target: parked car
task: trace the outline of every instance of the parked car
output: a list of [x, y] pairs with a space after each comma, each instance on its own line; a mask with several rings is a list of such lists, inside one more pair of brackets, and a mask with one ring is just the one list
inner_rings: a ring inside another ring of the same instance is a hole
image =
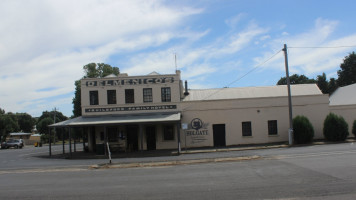
[[20, 148], [24, 147], [24, 143], [22, 139], [11, 139], [5, 142], [1, 143], [1, 147], [2, 149], [6, 149], [11, 147], [16, 148]]

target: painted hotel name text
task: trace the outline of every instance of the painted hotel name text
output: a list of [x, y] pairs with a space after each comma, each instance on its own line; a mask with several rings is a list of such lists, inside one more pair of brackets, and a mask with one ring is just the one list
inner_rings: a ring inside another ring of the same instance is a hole
[[151, 78], [133, 79], [124, 79], [114, 80], [96, 81], [86, 81], [86, 85], [87, 87], [104, 86], [111, 86], [130, 85], [153, 84], [174, 83], [174, 77], [163, 77], [161, 78]]

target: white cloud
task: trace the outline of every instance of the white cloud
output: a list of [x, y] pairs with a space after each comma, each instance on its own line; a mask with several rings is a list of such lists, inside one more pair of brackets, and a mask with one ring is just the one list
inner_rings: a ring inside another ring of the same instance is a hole
[[[237, 53], [260, 36], [269, 30], [260, 27], [254, 23], [250, 23], [247, 27], [239, 31], [230, 32], [226, 35], [216, 39], [207, 44], [196, 47], [194, 41], [192, 41], [174, 46], [167, 49], [160, 49], [156, 51], [151, 51], [147, 53], [141, 53], [132, 57], [126, 67], [122, 68], [122, 71], [132, 75], [140, 75], [147, 74], [153, 71], [156, 71], [160, 73], [173, 73], [175, 68], [174, 59], [174, 53], [177, 53], [177, 57], [178, 69], [182, 70], [183, 78], [193, 80], [193, 86], [196, 85], [201, 88], [202, 86], [194, 82], [203, 81], [210, 75], [218, 71], [220, 72], [227, 73], [229, 69], [236, 70], [231, 68], [242, 63], [239, 61], [232, 62], [231, 60], [221, 63], [214, 63], [215, 60]], [[209, 31], [205, 31], [200, 34], [201, 37], [196, 37], [197, 42], [202, 37], [206, 35]]]
[[[287, 44], [290, 73], [294, 73], [303, 74], [312, 77], [325, 72], [332, 70], [336, 71], [342, 61], [342, 58], [353, 48], [304, 48], [307, 47], [330, 47], [347, 46], [351, 44], [355, 44], [356, 38], [356, 34], [346, 36], [338, 38], [334, 38], [333, 35], [337, 27], [338, 23], [337, 21], [326, 20], [319, 18], [315, 21], [314, 27], [310, 30], [297, 34], [289, 34], [282, 37], [273, 39], [273, 43], [269, 43], [269, 48], [274, 50], [264, 53], [264, 57], [258, 57], [255, 59], [256, 63], [260, 63], [271, 57], [274, 53], [283, 48], [283, 43]], [[284, 70], [284, 59], [283, 52], [280, 52], [279, 54], [264, 65], [265, 68]]]
[[225, 22], [229, 27], [234, 28], [238, 25], [238, 23], [248, 14], [244, 13], [241, 13], [237, 15], [225, 20]]
[[[83, 76], [82, 66], [90, 62], [105, 62], [109, 56], [122, 52], [138, 50], [151, 46], [158, 46], [178, 37], [187, 37], [196, 35], [188, 30], [179, 36], [176, 30], [181, 26], [183, 21], [186, 17], [202, 12], [202, 10], [188, 7], [171, 8], [160, 1], [145, 1], [141, 0], [135, 1], [104, 1], [94, 0], [88, 1], [84, 0], [72, 1], [67, 0], [61, 1], [0, 1], [0, 17], [2, 21], [0, 28], [0, 59], [2, 75], [0, 89], [1, 107], [13, 112], [22, 111], [32, 105], [36, 105], [41, 101], [44, 108], [51, 104], [61, 102], [50, 102], [46, 99], [55, 96], [68, 94], [74, 90], [74, 81]], [[65, 101], [71, 100], [67, 104], [71, 104], [72, 97], [58, 98]], [[56, 88], [48, 91], [40, 91], [44, 88]], [[35, 114], [35, 107], [28, 111]]]

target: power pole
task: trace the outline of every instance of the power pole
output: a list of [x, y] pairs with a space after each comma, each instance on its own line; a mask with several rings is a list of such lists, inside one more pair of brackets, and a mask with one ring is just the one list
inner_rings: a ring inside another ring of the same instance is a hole
[[[55, 146], [56, 140], [56, 129], [54, 126], [54, 136], [53, 143]], [[54, 109], [54, 125], [56, 122], [56, 106]]]
[[288, 45], [284, 44], [284, 48], [282, 50], [284, 51], [285, 61], [286, 76], [288, 92], [288, 97], [289, 115], [289, 127], [290, 127], [288, 131], [289, 141], [289, 145], [292, 145], [293, 143], [293, 122], [292, 105], [291, 95], [290, 82], [289, 74], [288, 63], [287, 46]]

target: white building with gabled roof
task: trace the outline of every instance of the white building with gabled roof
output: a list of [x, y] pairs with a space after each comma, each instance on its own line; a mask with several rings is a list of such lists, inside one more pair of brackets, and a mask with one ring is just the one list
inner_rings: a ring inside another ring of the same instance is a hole
[[343, 117], [348, 124], [349, 126], [349, 131], [350, 135], [348, 136], [353, 136], [351, 130], [352, 132], [352, 125], [354, 120], [356, 120], [356, 84], [351, 84], [353, 85], [350, 85], [338, 88], [330, 97], [330, 112], [334, 113]]
[[[210, 147], [220, 147], [247, 144], [252, 144], [282, 142], [288, 141], [289, 118], [287, 86], [247, 87], [239, 88], [203, 89], [188, 89], [187, 83], [184, 87], [180, 75], [180, 70], [173, 74], [160, 74], [155, 72], [142, 76], [131, 76], [124, 74], [102, 78], [86, 78], [81, 80], [82, 116], [52, 125], [52, 127], [81, 127], [87, 136], [90, 151], [97, 151], [97, 148], [102, 148], [102, 144], [119, 147], [123, 151]], [[306, 116], [314, 126], [315, 138], [322, 138], [323, 121], [329, 112], [329, 100], [328, 95], [324, 95], [315, 84], [291, 85], [293, 116], [302, 115]]]

